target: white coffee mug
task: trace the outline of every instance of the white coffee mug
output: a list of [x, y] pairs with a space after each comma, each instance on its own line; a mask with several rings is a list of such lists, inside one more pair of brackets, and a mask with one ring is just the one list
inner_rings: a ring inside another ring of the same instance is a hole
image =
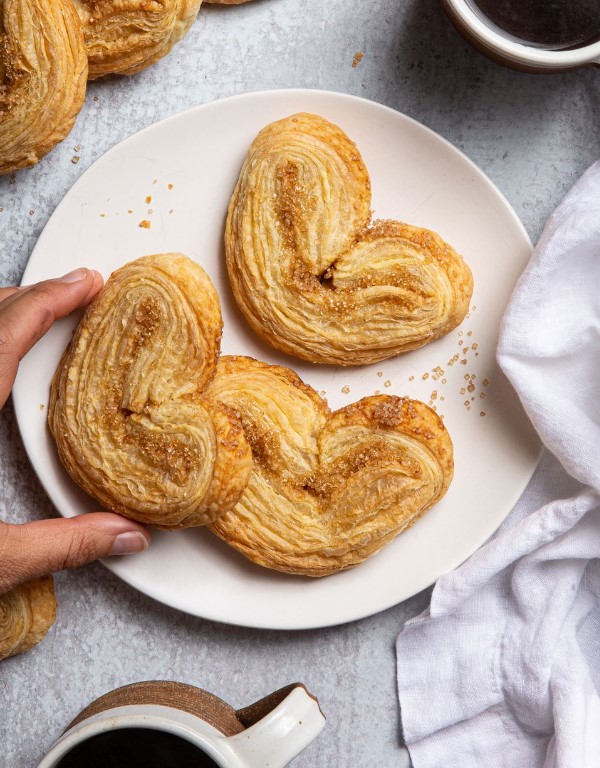
[[89, 705], [68, 727], [39, 764], [37, 768], [55, 768], [75, 749], [94, 737], [121, 729], [149, 729], [172, 735], [190, 743], [221, 768], [283, 768], [319, 734], [326, 721], [316, 700], [300, 683], [288, 686], [243, 709], [235, 710], [217, 697], [199, 688], [176, 682], [151, 681], [125, 686], [109, 693]]
[[595, 42], [575, 48], [562, 50], [549, 50], [517, 41], [486, 21], [485, 17], [478, 13], [468, 0], [442, 0], [448, 15], [459, 31], [473, 46], [493, 59], [517, 69], [533, 72], [548, 73], [565, 71], [587, 65], [600, 66], [600, 41]]

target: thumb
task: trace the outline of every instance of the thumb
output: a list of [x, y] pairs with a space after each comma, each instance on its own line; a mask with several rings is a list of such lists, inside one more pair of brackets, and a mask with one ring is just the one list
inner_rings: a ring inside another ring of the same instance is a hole
[[145, 550], [150, 543], [150, 534], [143, 526], [113, 513], [101, 513], [87, 514], [72, 518], [43, 520], [19, 525], [0, 523], [0, 594], [30, 579], [65, 569], [78, 567], [103, 557], [131, 554]]

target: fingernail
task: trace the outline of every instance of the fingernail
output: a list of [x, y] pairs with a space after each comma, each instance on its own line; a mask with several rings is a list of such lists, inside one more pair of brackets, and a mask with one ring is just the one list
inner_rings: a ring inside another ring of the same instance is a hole
[[86, 278], [89, 274], [89, 270], [85, 268], [79, 268], [71, 272], [58, 279], [62, 282], [69, 283], [77, 282], [82, 280]]
[[108, 556], [117, 556], [137, 553], [145, 550], [148, 546], [148, 541], [142, 533], [137, 531], [131, 531], [117, 535]]

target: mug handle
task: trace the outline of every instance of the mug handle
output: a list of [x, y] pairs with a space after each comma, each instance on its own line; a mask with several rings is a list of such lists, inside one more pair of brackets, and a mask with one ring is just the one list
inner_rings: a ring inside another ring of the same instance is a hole
[[241, 733], [228, 737], [226, 741], [243, 765], [256, 768], [283, 768], [317, 737], [324, 726], [325, 718], [315, 697], [310, 694], [302, 684], [296, 683], [281, 689], [245, 708], [236, 711], [236, 716], [246, 728]]

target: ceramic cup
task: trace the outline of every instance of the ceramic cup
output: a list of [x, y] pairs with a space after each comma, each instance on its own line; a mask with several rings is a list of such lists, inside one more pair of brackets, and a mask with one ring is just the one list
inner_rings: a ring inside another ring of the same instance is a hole
[[469, 0], [442, 0], [445, 8], [451, 20], [467, 41], [490, 58], [519, 70], [542, 73], [560, 72], [588, 65], [600, 66], [600, 40], [578, 48], [560, 50], [548, 50], [523, 43], [509, 37], [488, 23], [484, 17], [478, 13]]
[[199, 758], [205, 756], [220, 768], [283, 768], [316, 737], [323, 727], [325, 720], [317, 701], [301, 684], [294, 684], [277, 691], [247, 707], [237, 711], [215, 696], [199, 688], [176, 682], [153, 681], [129, 685], [111, 692], [90, 704], [70, 725], [39, 764], [37, 768], [56, 768], [63, 760], [67, 761], [88, 740], [118, 729], [149, 729], [172, 735], [188, 742], [198, 749]]

